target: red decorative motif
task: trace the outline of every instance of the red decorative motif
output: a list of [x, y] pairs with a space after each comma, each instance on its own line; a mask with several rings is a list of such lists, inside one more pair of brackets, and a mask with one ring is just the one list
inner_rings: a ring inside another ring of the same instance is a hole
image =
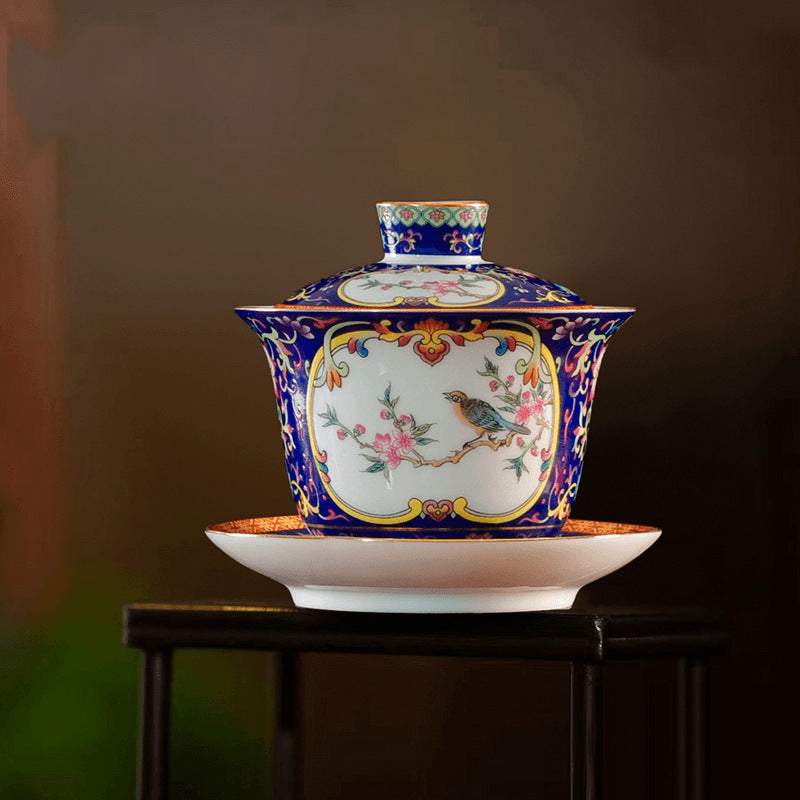
[[[489, 323], [476, 321], [474, 326], [470, 331], [462, 332], [451, 330], [448, 323], [434, 318], [430, 318], [416, 323], [411, 331], [405, 332], [390, 332], [387, 321], [382, 321], [373, 325], [380, 334], [383, 340], [396, 341], [399, 347], [405, 346], [415, 338], [413, 349], [422, 359], [432, 366], [442, 360], [451, 350], [451, 342], [457, 346], [463, 346], [468, 341], [473, 341], [483, 338], [483, 333], [487, 328]], [[445, 335], [450, 341], [445, 342]]]
[[423, 503], [422, 507], [423, 513], [436, 521], [442, 521], [453, 513], [453, 503], [448, 500], [435, 501], [433, 500], [428, 500]]

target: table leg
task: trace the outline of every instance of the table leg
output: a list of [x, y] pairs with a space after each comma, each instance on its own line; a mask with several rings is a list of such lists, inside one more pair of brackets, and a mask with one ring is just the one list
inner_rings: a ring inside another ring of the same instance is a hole
[[693, 768], [692, 795], [692, 800], [706, 800], [710, 795], [710, 723], [709, 669], [706, 661], [694, 661], [690, 668], [690, 673], [692, 692], [692, 707], [691, 711], [693, 740], [692, 755]]
[[138, 757], [138, 777], [137, 800], [166, 800], [168, 792], [168, 755], [172, 649], [146, 649], [143, 654], [140, 677], [140, 711]]
[[571, 670], [570, 772], [570, 800], [600, 800], [602, 793], [603, 695], [603, 665], [578, 663], [572, 662]]
[[675, 725], [676, 739], [675, 743], [677, 788], [676, 795], [677, 800], [689, 800], [690, 794], [690, 772], [689, 755], [691, 744], [689, 668], [687, 658], [679, 658], [677, 662], [675, 715]]
[[302, 800], [304, 794], [303, 779], [301, 712], [302, 704], [301, 697], [300, 656], [295, 651], [275, 653], [275, 683], [276, 699], [274, 741], [274, 778], [275, 800]]
[[677, 685], [678, 689], [677, 712], [678, 716], [677, 769], [679, 783], [678, 800], [706, 800], [710, 795], [710, 724], [709, 679], [707, 662], [683, 658], [678, 661]]

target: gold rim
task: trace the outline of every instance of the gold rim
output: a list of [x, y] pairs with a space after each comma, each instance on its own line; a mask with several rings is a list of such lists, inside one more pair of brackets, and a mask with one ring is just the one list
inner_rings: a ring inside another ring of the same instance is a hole
[[626, 535], [638, 533], [662, 533], [660, 528], [638, 524], [585, 520], [568, 520], [564, 526], [562, 536], [550, 536], [501, 538], [422, 538], [374, 536], [319, 536], [298, 533], [294, 534], [284, 532], [304, 529], [307, 527], [300, 516], [282, 516], [245, 519], [213, 524], [206, 528], [206, 532], [238, 536], [256, 536], [293, 539], [333, 539], [347, 541], [361, 541], [366, 539], [373, 541], [460, 543], [467, 542], [524, 542], [595, 538], [617, 535]]

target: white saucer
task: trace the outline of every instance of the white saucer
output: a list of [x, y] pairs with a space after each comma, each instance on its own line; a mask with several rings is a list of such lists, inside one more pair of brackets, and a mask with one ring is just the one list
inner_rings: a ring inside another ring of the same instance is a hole
[[282, 516], [233, 521], [210, 526], [205, 531], [211, 541], [239, 563], [285, 585], [298, 607], [345, 611], [413, 613], [464, 613], [550, 610], [570, 608], [578, 591], [585, 585], [616, 570], [635, 559], [658, 539], [662, 531], [648, 526], [569, 520], [561, 537], [523, 539], [396, 539], [306, 535], [300, 517]]

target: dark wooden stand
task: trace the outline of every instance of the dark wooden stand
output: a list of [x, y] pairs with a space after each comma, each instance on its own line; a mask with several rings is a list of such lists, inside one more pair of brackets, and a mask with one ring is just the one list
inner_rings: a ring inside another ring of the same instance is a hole
[[499, 614], [431, 615], [347, 613], [241, 604], [175, 604], [135, 603], [123, 608], [123, 643], [143, 650], [140, 695], [138, 800], [166, 800], [168, 789], [168, 741], [172, 650], [176, 648], [256, 649], [276, 652], [275, 800], [303, 799], [301, 735], [298, 717], [302, 700], [297, 654], [311, 652], [543, 659], [571, 662], [571, 800], [599, 800], [602, 794], [603, 664], [615, 660], [675, 658], [676, 662], [677, 701], [677, 796], [679, 800], [706, 800], [709, 795], [709, 659], [723, 651], [727, 643], [727, 628], [718, 616], [705, 612], [624, 609], [605, 612], [578, 610]]

